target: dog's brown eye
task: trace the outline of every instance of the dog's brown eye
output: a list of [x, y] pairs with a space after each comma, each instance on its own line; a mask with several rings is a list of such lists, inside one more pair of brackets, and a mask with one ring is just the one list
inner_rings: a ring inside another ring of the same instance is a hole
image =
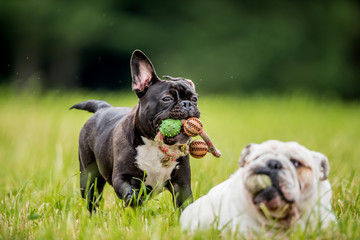
[[192, 102], [196, 103], [198, 101], [197, 97], [192, 97], [191, 100]]
[[290, 159], [290, 160], [296, 169], [297, 168], [304, 166], [299, 162], [299, 161], [294, 159]]
[[172, 98], [167, 96], [167, 97], [162, 98], [162, 101], [167, 102], [171, 101], [172, 99]]

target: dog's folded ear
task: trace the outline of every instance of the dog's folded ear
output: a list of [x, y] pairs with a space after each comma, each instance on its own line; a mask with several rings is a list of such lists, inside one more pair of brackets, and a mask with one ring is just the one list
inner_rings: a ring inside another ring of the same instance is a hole
[[239, 163], [238, 161], [240, 167], [244, 167], [248, 159], [248, 157], [258, 144], [252, 143], [249, 144], [243, 149], [239, 159]]
[[195, 91], [195, 85], [192, 80], [183, 78], [168, 76], [163, 76], [164, 78], [174, 81], [184, 80], [185, 81], [189, 84], [190, 84], [190, 85]]
[[314, 151], [312, 151], [312, 154], [314, 158], [319, 166], [320, 172], [320, 180], [324, 181], [325, 180], [327, 179], [330, 169], [329, 162], [327, 158], [324, 154]]
[[149, 59], [143, 52], [139, 50], [135, 50], [132, 55], [130, 63], [132, 79], [132, 87], [133, 91], [137, 94], [138, 97], [142, 97], [146, 92], [149, 87], [160, 80], [156, 74], [155, 70], [153, 66], [153, 65]]

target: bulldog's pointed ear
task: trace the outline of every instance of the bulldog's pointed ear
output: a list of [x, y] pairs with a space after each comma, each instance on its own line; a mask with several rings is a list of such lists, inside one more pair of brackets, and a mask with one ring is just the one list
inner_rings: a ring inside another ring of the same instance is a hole
[[323, 181], [327, 179], [330, 169], [329, 162], [327, 158], [324, 154], [318, 152], [312, 151], [313, 156], [317, 163], [320, 170], [320, 180]]
[[251, 153], [255, 148], [258, 144], [251, 143], [249, 144], [243, 149], [239, 159], [239, 163], [238, 161], [240, 167], [244, 167], [246, 163], [248, 160], [248, 158]]
[[139, 50], [135, 50], [132, 55], [130, 63], [132, 79], [132, 88], [139, 98], [143, 96], [146, 92], [148, 88], [156, 82], [160, 81], [151, 62], [147, 56], [141, 51]]

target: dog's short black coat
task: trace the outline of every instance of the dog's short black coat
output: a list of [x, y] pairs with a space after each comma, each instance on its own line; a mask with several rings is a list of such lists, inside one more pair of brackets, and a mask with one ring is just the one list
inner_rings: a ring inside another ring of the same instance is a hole
[[[139, 191], [141, 184], [140, 180], [144, 178], [144, 170], [140, 169], [137, 162], [138, 147], [145, 144], [144, 140], [153, 140], [157, 133], [161, 121], [168, 118], [177, 119], [186, 119], [190, 117], [200, 117], [197, 101], [198, 96], [192, 81], [187, 79], [166, 77], [170, 80], [162, 80], [158, 77], [150, 60], [139, 50], [135, 50], [130, 61], [132, 76], [132, 89], [140, 99], [134, 108], [122, 107], [113, 107], [104, 101], [89, 100], [75, 105], [71, 108], [85, 110], [95, 113], [85, 124], [81, 130], [79, 139], [80, 183], [82, 197], [87, 199], [87, 206], [90, 211], [94, 210], [101, 195], [106, 182], [112, 185], [118, 197], [125, 200], [127, 205], [140, 205], [142, 200]], [[173, 194], [176, 205], [180, 208], [186, 199], [192, 199], [192, 193], [190, 183], [191, 179], [189, 159], [188, 155], [177, 159], [176, 164], [171, 173], [170, 178], [163, 185]], [[182, 132], [174, 138], [165, 138], [164, 142], [169, 145], [177, 143], [185, 144], [191, 139]], [[146, 172], [145, 181], [147, 176]]]

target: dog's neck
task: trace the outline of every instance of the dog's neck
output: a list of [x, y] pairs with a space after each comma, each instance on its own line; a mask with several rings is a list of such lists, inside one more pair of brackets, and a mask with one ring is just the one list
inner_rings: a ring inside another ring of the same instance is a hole
[[134, 116], [135, 124], [135, 133], [139, 133], [140, 136], [148, 139], [152, 139], [152, 135], [151, 137], [147, 132], [145, 132], [141, 126], [145, 125], [139, 115], [140, 109], [140, 103], [138, 102], [136, 106], [134, 108], [135, 118]]

